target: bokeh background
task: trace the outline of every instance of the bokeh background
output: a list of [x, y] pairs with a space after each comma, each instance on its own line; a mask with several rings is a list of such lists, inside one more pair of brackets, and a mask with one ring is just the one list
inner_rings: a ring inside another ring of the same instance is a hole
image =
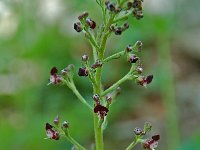
[[[93, 134], [93, 122], [92, 117], [86, 108], [77, 99], [74, 95], [67, 87], [59, 86], [47, 86], [49, 76], [49, 72], [52, 66], [57, 66], [60, 70], [72, 63], [76, 66], [76, 72], [81, 63], [80, 59], [83, 54], [87, 54], [91, 56], [91, 48], [83, 34], [76, 33], [73, 29], [73, 24], [80, 13], [87, 10], [92, 18], [99, 24], [101, 16], [99, 8], [94, 0], [76, 0], [72, 1], [66, 0], [0, 0], [0, 150], [56, 150], [70, 150], [72, 145], [64, 139], [58, 141], [44, 140], [45, 136], [44, 126], [46, 122], [52, 122], [56, 115], [60, 115], [62, 120], [66, 120], [70, 122], [70, 130], [73, 137], [85, 145], [89, 149], [94, 141]], [[200, 20], [199, 16], [200, 12], [199, 6], [200, 2], [197, 0], [190, 1], [186, 0], [146, 0], [144, 3], [145, 16], [143, 20], [138, 21], [132, 17], [129, 18], [130, 25], [130, 29], [121, 36], [112, 36], [108, 42], [107, 51], [108, 55], [123, 49], [129, 44], [133, 44], [138, 40], [143, 41], [144, 47], [141, 53], [142, 61], [144, 69], [144, 74], [154, 73], [154, 81], [146, 89], [137, 85], [133, 82], [127, 82], [122, 85], [122, 94], [117, 98], [117, 102], [112, 105], [112, 109], [108, 117], [109, 121], [108, 127], [105, 131], [105, 150], [122, 150], [130, 143], [134, 135], [133, 131], [136, 126], [142, 127], [145, 121], [151, 121], [153, 128], [152, 135], [158, 133], [161, 135], [159, 150], [199, 150], [200, 144], [200, 44]], [[103, 85], [109, 86], [123, 76], [128, 71], [129, 66], [125, 58], [114, 61], [105, 66], [103, 72]], [[92, 104], [92, 91], [87, 78], [81, 78], [76, 75], [75, 82], [78, 88], [87, 100]], [[139, 144], [136, 149], [142, 149]]]

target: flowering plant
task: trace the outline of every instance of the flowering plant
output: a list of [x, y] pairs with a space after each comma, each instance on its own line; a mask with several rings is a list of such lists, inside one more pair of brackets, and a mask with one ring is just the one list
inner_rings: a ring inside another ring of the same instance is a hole
[[[125, 32], [129, 28], [129, 24], [126, 21], [121, 27], [117, 23], [121, 23], [127, 20], [129, 16], [132, 16], [139, 20], [143, 18], [143, 8], [142, 6], [143, 0], [118, 0], [114, 3], [106, 0], [95, 0], [100, 7], [102, 12], [102, 25], [97, 26], [96, 22], [89, 17], [89, 13], [85, 12], [78, 16], [78, 22], [74, 23], [74, 29], [78, 32], [83, 32], [88, 40], [92, 48], [93, 52], [93, 63], [90, 63], [88, 55], [83, 55], [81, 59], [82, 59], [82, 65], [77, 72], [80, 77], [88, 77], [93, 87], [93, 96], [91, 96], [93, 100], [93, 107], [88, 102], [80, 93], [77, 89], [72, 76], [76, 75], [74, 65], [71, 64], [62, 70], [60, 74], [58, 74], [58, 69], [55, 67], [52, 68], [50, 72], [50, 80], [49, 84], [60, 85], [65, 85], [70, 88], [77, 97], [88, 109], [93, 114], [94, 124], [95, 146], [95, 150], [103, 150], [104, 147], [103, 142], [103, 132], [106, 127], [107, 119], [107, 114], [109, 113], [110, 107], [115, 99], [120, 93], [120, 85], [124, 82], [130, 80], [134, 80], [137, 84], [145, 87], [153, 81], [153, 75], [149, 75], [145, 76], [142, 75], [143, 71], [141, 61], [138, 55], [142, 49], [142, 41], [137, 41], [134, 45], [130, 44], [123, 50], [110, 56], [105, 57], [106, 46], [107, 40], [113, 33], [118, 36]], [[123, 56], [127, 57], [127, 60], [130, 64], [130, 69], [128, 73], [123, 77], [107, 89], [104, 89], [101, 79], [102, 77], [103, 66], [114, 59], [118, 59]], [[81, 150], [87, 150], [72, 137], [69, 132], [69, 123], [65, 121], [61, 124], [58, 115], [54, 121], [54, 126], [46, 122], [46, 134], [48, 139], [59, 140], [61, 136], [65, 137], [74, 145], [74, 149]], [[135, 136], [131, 144], [127, 146], [126, 150], [132, 150], [137, 143], [141, 143], [145, 149], [154, 150], [158, 145], [159, 135], [155, 135], [150, 138], [152, 139], [143, 139], [144, 135], [150, 131], [152, 127], [150, 123], [145, 123], [143, 129], [139, 128], [134, 129]]]

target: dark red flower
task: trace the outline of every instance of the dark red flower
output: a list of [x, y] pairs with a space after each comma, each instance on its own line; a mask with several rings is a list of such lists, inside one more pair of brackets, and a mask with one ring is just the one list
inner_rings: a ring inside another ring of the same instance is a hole
[[160, 139], [160, 135], [156, 135], [152, 136], [152, 139], [150, 139], [152, 140], [148, 139], [143, 143], [143, 147], [146, 149], [153, 150], [158, 147], [158, 140]]
[[79, 70], [78, 75], [81, 76], [88, 76], [88, 71], [86, 67], [83, 67], [79, 68]]
[[155, 135], [153, 137], [152, 135], [152, 139], [155, 141], [158, 141], [160, 139], [160, 135]]
[[87, 17], [86, 22], [91, 29], [95, 29], [96, 25], [96, 22], [89, 18], [88, 19]]
[[51, 75], [55, 75], [58, 71], [56, 67], [53, 67], [50, 72]]
[[140, 75], [137, 79], [137, 83], [142, 86], [146, 87], [146, 85], [151, 83], [153, 79], [153, 75], [148, 75], [147, 77], [141, 76]]
[[108, 108], [105, 107], [100, 104], [97, 104], [94, 109], [94, 111], [96, 114], [97, 112], [99, 116], [101, 119], [105, 119], [104, 118], [107, 114], [108, 110], [109, 112]]
[[57, 84], [62, 82], [62, 77], [58, 75], [57, 74], [58, 71], [56, 67], [53, 67], [50, 72], [50, 77], [49, 81], [51, 81], [47, 84], [49, 85], [50, 84]]
[[132, 63], [136, 63], [138, 60], [139, 59], [136, 55], [132, 54], [129, 56], [129, 62]]
[[146, 78], [146, 80], [147, 84], [151, 83], [153, 79], [153, 75], [148, 75]]
[[75, 24], [74, 22], [74, 28], [77, 32], [81, 32], [83, 29], [80, 22], [76, 22]]
[[45, 126], [47, 138], [55, 140], [59, 140], [60, 136], [59, 132], [56, 130], [55, 130], [53, 126], [48, 123], [46, 123], [46, 128]]

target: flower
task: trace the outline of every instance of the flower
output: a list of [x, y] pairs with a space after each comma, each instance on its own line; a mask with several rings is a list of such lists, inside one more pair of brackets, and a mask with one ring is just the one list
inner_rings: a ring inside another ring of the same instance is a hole
[[50, 72], [50, 77], [49, 81], [51, 81], [47, 84], [49, 85], [50, 84], [56, 84], [61, 83], [62, 79], [62, 77], [58, 75], [57, 74], [58, 71], [56, 67], [53, 67]]
[[145, 149], [152, 150], [153, 150], [158, 147], [158, 140], [160, 139], [160, 135], [156, 135], [152, 136], [152, 139], [150, 139], [145, 140], [144, 144], [143, 142], [143, 146]]
[[74, 22], [74, 28], [77, 32], [81, 32], [83, 29], [80, 22], [76, 22], [75, 24]]
[[81, 76], [88, 76], [88, 71], [86, 67], [83, 67], [79, 68], [79, 70], [78, 75]]
[[88, 18], [87, 17], [86, 22], [91, 29], [95, 29], [96, 25], [96, 22], [91, 19], [92, 18]]
[[128, 60], [130, 63], [136, 63], [138, 61], [139, 57], [138, 57], [134, 54], [130, 54]]
[[147, 77], [141, 76], [140, 75], [137, 79], [137, 84], [141, 85], [142, 86], [146, 87], [146, 85], [151, 83], [153, 79], [153, 75], [148, 75]]
[[109, 112], [108, 108], [105, 107], [100, 104], [97, 104], [94, 109], [94, 112], [98, 114], [101, 119], [105, 119], [104, 118], [107, 114], [108, 110]]
[[46, 123], [46, 128], [45, 126], [46, 131], [46, 134], [48, 139], [59, 140], [60, 136], [59, 132], [56, 130], [55, 130], [53, 126], [48, 123]]

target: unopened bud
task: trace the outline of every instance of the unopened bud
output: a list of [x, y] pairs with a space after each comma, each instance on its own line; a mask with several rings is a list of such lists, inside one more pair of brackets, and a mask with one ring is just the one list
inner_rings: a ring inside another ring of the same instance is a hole
[[110, 104], [112, 103], [112, 99], [111, 95], [107, 95], [106, 97], [106, 101]]
[[131, 52], [133, 48], [131, 45], [128, 45], [126, 48], [126, 50], [127, 52]]
[[142, 49], [143, 43], [141, 41], [137, 41], [135, 44], [136, 47], [139, 53]]
[[123, 31], [122, 27], [119, 27], [115, 28], [115, 35], [121, 35]]
[[136, 135], [140, 135], [142, 132], [143, 131], [139, 128], [137, 126], [134, 130], [134, 132]]
[[86, 62], [86, 60], [87, 62], [89, 58], [88, 55], [83, 55], [82, 57], [82, 61]]
[[89, 14], [87, 13], [89, 12], [84, 12], [77, 18], [81, 21], [83, 18], [87, 18]]
[[69, 127], [69, 122], [65, 121], [62, 123], [62, 127], [60, 127], [64, 130], [67, 130]]
[[81, 32], [83, 29], [80, 22], [76, 22], [75, 24], [74, 22], [74, 28], [77, 32]]
[[96, 102], [100, 100], [100, 96], [98, 94], [94, 94], [93, 97], [94, 101], [96, 101]]
[[60, 122], [59, 116], [56, 116], [56, 117], [53, 122], [54, 122], [55, 125], [59, 125], [59, 120]]
[[128, 29], [129, 28], [129, 24], [127, 23], [126, 23], [122, 26], [124, 26], [124, 29]]

